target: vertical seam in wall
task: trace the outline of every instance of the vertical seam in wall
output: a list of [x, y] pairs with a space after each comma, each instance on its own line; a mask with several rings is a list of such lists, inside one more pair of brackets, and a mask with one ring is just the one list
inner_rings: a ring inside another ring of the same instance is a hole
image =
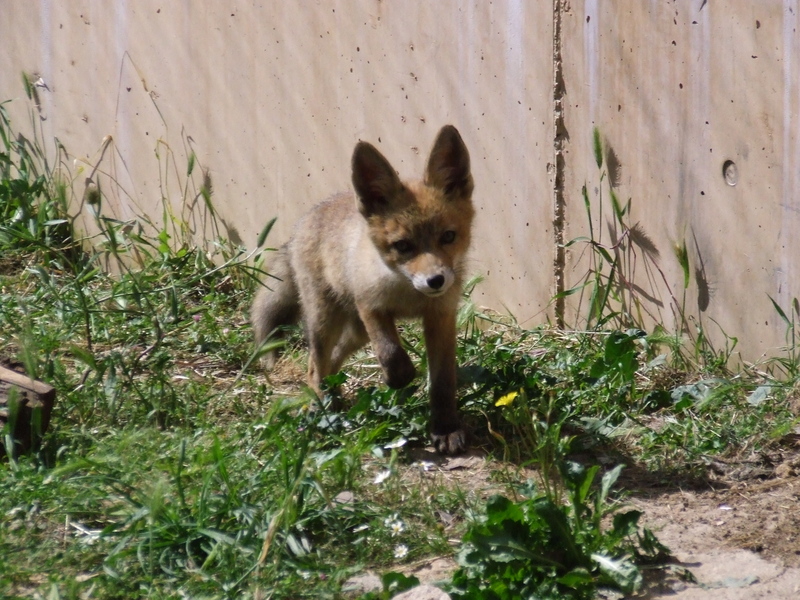
[[554, 257], [553, 268], [555, 299], [555, 319], [557, 328], [565, 328], [565, 299], [563, 294], [565, 290], [564, 275], [566, 261], [564, 244], [565, 212], [564, 186], [565, 168], [564, 147], [566, 139], [566, 131], [564, 123], [564, 104], [565, 88], [563, 76], [562, 53], [562, 28], [563, 0], [553, 0], [553, 146], [554, 150], [553, 203], [553, 231]]

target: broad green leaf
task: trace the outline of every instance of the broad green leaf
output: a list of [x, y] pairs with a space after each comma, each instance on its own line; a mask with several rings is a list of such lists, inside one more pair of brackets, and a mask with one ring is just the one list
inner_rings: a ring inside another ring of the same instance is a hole
[[622, 590], [626, 594], [634, 593], [641, 587], [642, 581], [642, 576], [640, 571], [636, 565], [626, 558], [616, 559], [610, 557], [599, 553], [595, 553], [590, 556], [598, 565], [602, 573]]
[[627, 536], [632, 536], [637, 533], [639, 519], [641, 518], [643, 512], [636, 510], [630, 510], [623, 513], [615, 514], [613, 520], [613, 531], [616, 536], [621, 539]]
[[398, 594], [420, 585], [419, 579], [414, 576], [407, 576], [402, 573], [390, 571], [384, 574], [381, 578], [382, 585], [384, 590], [393, 594]]
[[525, 560], [548, 565], [557, 565], [558, 563], [551, 559], [543, 556], [532, 551], [512, 534], [507, 532], [499, 532], [488, 534], [478, 534], [474, 533], [469, 539], [474, 546], [487, 558], [497, 562], [506, 563], [518, 560]]
[[487, 524], [499, 524], [507, 520], [518, 522], [524, 521], [524, 514], [519, 505], [500, 495], [494, 495], [488, 500], [486, 508], [487, 518]]
[[557, 579], [558, 583], [570, 588], [575, 589], [589, 585], [593, 582], [593, 577], [586, 568], [578, 567]]
[[571, 525], [566, 515], [567, 507], [559, 506], [555, 504], [549, 498], [539, 498], [534, 503], [534, 507], [536, 512], [550, 527], [554, 543], [565, 551], [572, 564], [568, 566], [580, 566], [584, 561], [585, 556], [582, 550], [577, 543], [576, 534], [577, 533]]
[[594, 465], [586, 470], [585, 476], [578, 490], [578, 499], [581, 504], [585, 503], [592, 485], [595, 479], [596, 474], [599, 469], [599, 465]]
[[621, 464], [604, 474], [601, 480], [601, 487], [598, 499], [602, 506], [605, 504], [610, 490], [616, 482], [624, 466]]
[[756, 407], [762, 404], [769, 396], [771, 390], [771, 386], [766, 385], [764, 386], [760, 386], [750, 394], [747, 398], [747, 402], [752, 406]]

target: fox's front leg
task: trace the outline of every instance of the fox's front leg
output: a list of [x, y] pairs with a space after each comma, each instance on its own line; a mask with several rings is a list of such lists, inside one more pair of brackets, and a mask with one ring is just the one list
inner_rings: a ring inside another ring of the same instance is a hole
[[359, 314], [363, 322], [375, 353], [383, 370], [385, 383], [392, 388], [398, 389], [406, 386], [414, 379], [416, 372], [412, 362], [408, 355], [402, 347], [393, 317], [387, 314], [365, 310], [359, 310]]
[[424, 315], [423, 319], [424, 333], [428, 357], [430, 385], [431, 431], [433, 443], [437, 451], [443, 454], [457, 454], [467, 450], [467, 440], [459, 417], [456, 399], [456, 310], [448, 310]]

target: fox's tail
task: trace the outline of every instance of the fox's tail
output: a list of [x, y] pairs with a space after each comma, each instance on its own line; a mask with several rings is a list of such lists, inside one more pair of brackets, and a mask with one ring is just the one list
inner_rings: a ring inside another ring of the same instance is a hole
[[[267, 340], [276, 340], [282, 337], [282, 326], [295, 324], [299, 321], [301, 314], [299, 296], [290, 263], [287, 249], [284, 245], [278, 252], [270, 266], [270, 277], [258, 291], [255, 296], [251, 309], [250, 318], [255, 336], [256, 348], [260, 348]], [[262, 363], [267, 370], [271, 369], [274, 365], [277, 358], [277, 352], [273, 350], [264, 354]]]

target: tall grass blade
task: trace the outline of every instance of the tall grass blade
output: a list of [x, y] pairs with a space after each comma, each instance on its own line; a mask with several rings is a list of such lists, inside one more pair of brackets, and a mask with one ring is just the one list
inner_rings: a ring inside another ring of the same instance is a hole
[[783, 310], [773, 298], [768, 294], [768, 298], [769, 298], [775, 310], [787, 326], [788, 327], [793, 327], [794, 325], [792, 321], [791, 321]]
[[265, 226], [262, 230], [257, 239], [257, 248], [262, 247], [266, 239], [274, 225], [278, 217], [273, 217]]
[[610, 188], [610, 194], [611, 198], [614, 212], [617, 222], [621, 225], [623, 225], [623, 218], [625, 215], [627, 209], [621, 205], [617, 195], [613, 188]]

